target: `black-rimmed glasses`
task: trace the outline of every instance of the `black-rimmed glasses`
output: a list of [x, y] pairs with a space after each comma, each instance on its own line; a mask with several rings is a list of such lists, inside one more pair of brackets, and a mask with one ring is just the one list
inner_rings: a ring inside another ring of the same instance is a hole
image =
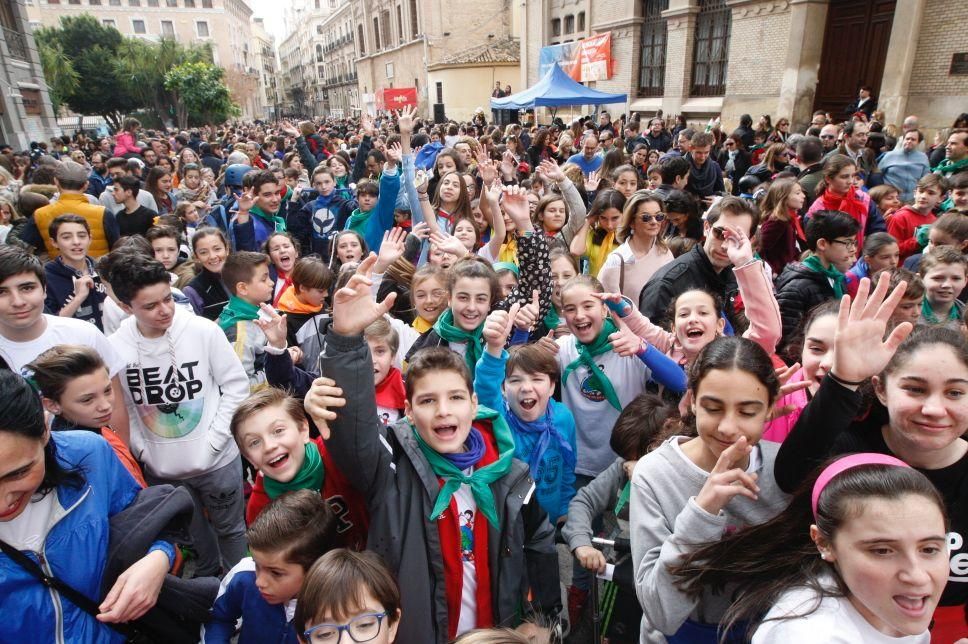
[[334, 624], [319, 624], [311, 627], [303, 633], [303, 637], [312, 644], [336, 644], [341, 641], [343, 631], [347, 632], [352, 641], [358, 643], [368, 642], [376, 638], [380, 633], [383, 621], [387, 616], [386, 611], [379, 613], [373, 613], [360, 615], [352, 619], [347, 623], [342, 625]]
[[666, 218], [665, 214], [661, 212], [653, 215], [647, 213], [639, 215], [639, 218], [642, 223], [651, 223], [654, 221], [658, 223], [664, 222]]

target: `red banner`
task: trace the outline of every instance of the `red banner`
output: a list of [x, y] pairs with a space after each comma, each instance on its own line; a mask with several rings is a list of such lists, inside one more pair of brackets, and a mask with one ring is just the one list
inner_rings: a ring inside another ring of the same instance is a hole
[[378, 90], [376, 96], [377, 108], [381, 110], [399, 110], [406, 106], [417, 106], [417, 89], [412, 88], [390, 88]]
[[611, 65], [611, 32], [601, 34], [584, 39], [578, 42], [575, 61], [580, 69], [581, 76], [579, 80], [583, 82], [603, 80], [610, 78], [612, 74]]

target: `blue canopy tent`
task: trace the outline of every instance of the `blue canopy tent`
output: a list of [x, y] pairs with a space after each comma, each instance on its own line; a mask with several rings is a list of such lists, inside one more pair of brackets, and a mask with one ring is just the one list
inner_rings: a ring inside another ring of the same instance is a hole
[[517, 110], [538, 107], [550, 107], [554, 111], [556, 107], [580, 105], [596, 105], [627, 102], [627, 95], [608, 93], [586, 87], [574, 80], [555, 63], [535, 85], [527, 89], [507, 97], [491, 99], [490, 105], [492, 109], [503, 110]]

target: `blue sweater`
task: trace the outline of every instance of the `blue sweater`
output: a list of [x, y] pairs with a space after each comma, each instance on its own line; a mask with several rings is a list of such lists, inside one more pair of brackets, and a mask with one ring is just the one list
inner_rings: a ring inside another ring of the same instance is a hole
[[[553, 524], [560, 518], [567, 515], [568, 506], [574, 494], [576, 442], [576, 428], [573, 415], [566, 406], [552, 399], [549, 402], [554, 427], [572, 448], [571, 467], [566, 466], [568, 462], [558, 443], [552, 442], [544, 453], [539, 470], [532, 473], [536, 487], [536, 497], [540, 505], [548, 514], [549, 521]], [[474, 386], [480, 404], [499, 411], [507, 418], [512, 412], [506, 409], [505, 402], [501, 389], [505, 374], [505, 367], [509, 353], [503, 352], [501, 358], [496, 358], [485, 351], [476, 367]], [[514, 431], [515, 457], [527, 463], [538, 439], [538, 434], [524, 433]], [[518, 419], [517, 423], [529, 424]], [[514, 424], [509, 421], [513, 431]]]
[[241, 644], [298, 644], [296, 633], [291, 623], [292, 613], [295, 608], [295, 599], [286, 605], [273, 605], [265, 602], [256, 586], [255, 562], [251, 557], [245, 557], [224, 578], [213, 608], [211, 621], [202, 628], [201, 641], [205, 644], [230, 644], [234, 635], [237, 621], [242, 618], [242, 626], [237, 642]]

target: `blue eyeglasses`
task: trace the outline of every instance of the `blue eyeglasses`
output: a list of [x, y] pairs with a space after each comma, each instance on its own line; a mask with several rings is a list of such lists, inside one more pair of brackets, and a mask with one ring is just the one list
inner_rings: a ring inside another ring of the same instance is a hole
[[321, 624], [313, 626], [303, 633], [303, 637], [312, 644], [335, 644], [341, 641], [342, 633], [347, 632], [352, 640], [357, 643], [367, 642], [376, 638], [381, 631], [383, 619], [387, 617], [386, 611], [383, 612], [359, 615], [343, 625], [331, 624]]

